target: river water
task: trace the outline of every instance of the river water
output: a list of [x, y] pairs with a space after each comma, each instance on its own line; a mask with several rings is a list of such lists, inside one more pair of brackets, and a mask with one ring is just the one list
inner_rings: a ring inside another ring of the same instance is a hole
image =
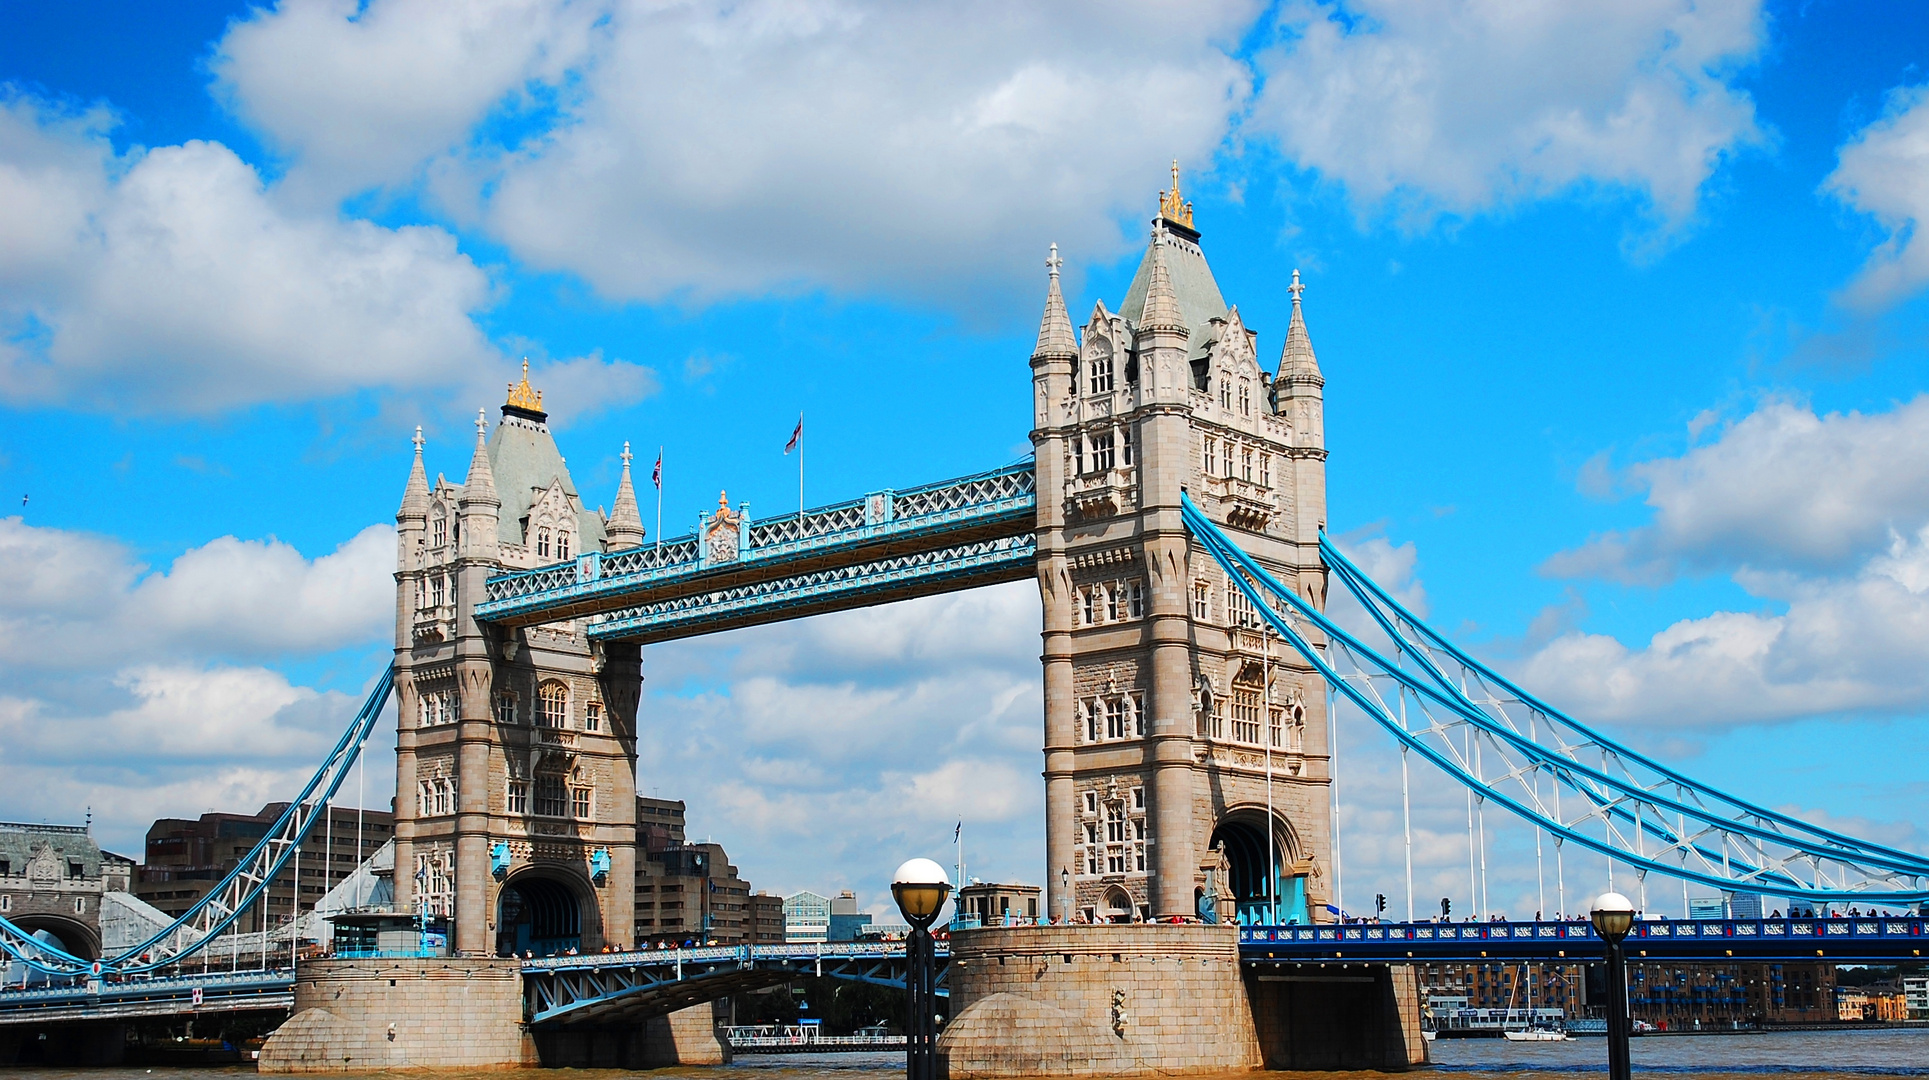
[[[1919, 1028], [1857, 1031], [1648, 1036], [1633, 1040], [1631, 1048], [1634, 1076], [1664, 1076], [1674, 1080], [1711, 1080], [1765, 1076], [1797, 1078], [1929, 1077], [1929, 1025]], [[903, 1076], [903, 1054], [821, 1054], [817, 1055], [746, 1055], [730, 1066], [655, 1070], [644, 1073], [626, 1070], [505, 1070], [435, 1073], [434, 1080], [621, 1080], [642, 1075], [654, 1080], [898, 1080]], [[1441, 1040], [1432, 1044], [1435, 1067], [1422, 1075], [1429, 1080], [1491, 1080], [1498, 1074], [1514, 1080], [1605, 1072], [1606, 1043], [1602, 1038], [1580, 1038], [1558, 1043], [1513, 1043], [1498, 1039]], [[17, 1067], [3, 1074], [29, 1080], [252, 1080], [253, 1067], [124, 1067], [85, 1069]], [[1272, 1076], [1362, 1080], [1378, 1073], [1236, 1073], [1221, 1080], [1263, 1080]], [[349, 1080], [370, 1080], [385, 1074], [329, 1074]], [[420, 1080], [423, 1073], [388, 1075]]]

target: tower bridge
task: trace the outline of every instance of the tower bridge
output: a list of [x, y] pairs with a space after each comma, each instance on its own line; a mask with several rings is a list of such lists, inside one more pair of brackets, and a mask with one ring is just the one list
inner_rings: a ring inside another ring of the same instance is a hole
[[[1915, 906], [1929, 899], [1929, 858], [1826, 830], [1714, 789], [1612, 741], [1506, 680], [1429, 627], [1358, 570], [1326, 537], [1324, 378], [1307, 329], [1297, 271], [1276, 364], [1261, 364], [1259, 334], [1221, 294], [1174, 176], [1132, 283], [1116, 312], [1099, 300], [1075, 328], [1052, 251], [1032, 373], [1032, 459], [980, 473], [760, 519], [723, 497], [675, 539], [645, 536], [626, 452], [611, 512], [589, 511], [569, 474], [526, 366], [491, 427], [482, 416], [463, 480], [429, 479], [420, 431], [398, 514], [394, 662], [328, 759], [245, 864], [177, 922], [127, 953], [94, 960], [35, 941], [0, 917], [0, 945], [17, 961], [53, 974], [143, 978], [209, 946], [284, 868], [338, 787], [392, 693], [398, 706], [394, 908], [448, 921], [452, 956], [419, 974], [432, 995], [496, 993], [503, 1024], [535, 1031], [664, 1012], [793, 972], [805, 959], [778, 954], [627, 953], [651, 929], [635, 925], [637, 736], [644, 644], [1031, 577], [1041, 591], [1046, 913], [1059, 926], [961, 934], [949, 965], [962, 1012], [947, 1037], [955, 1071], [1058, 1068], [1047, 1059], [999, 1057], [998, 1032], [1072, 1024], [1107, 985], [1160, 986], [1159, 963], [1196, 964], [1251, 1007], [1244, 1014], [1139, 1013], [1140, 1061], [1202, 1038], [1240, 1061], [1411, 1064], [1418, 1037], [1394, 1020], [1375, 1057], [1296, 1057], [1277, 1011], [1328, 1006], [1239, 990], [1241, 965], [1393, 962], [1431, 956], [1539, 957], [1591, 936], [1575, 924], [1493, 924], [1474, 938], [1448, 925], [1337, 926], [1331, 741], [1336, 704], [1383, 727], [1399, 746], [1565, 845], [1591, 851], [1632, 872], [1799, 899]], [[1652, 929], [1667, 956], [1782, 955], [1776, 949], [1893, 958], [1921, 955], [1920, 917], [1845, 923], [1724, 924], [1721, 935]], [[298, 1012], [286, 1039], [321, 1051], [352, 1036], [317, 994], [382, 993], [389, 977], [368, 966], [290, 980]], [[1102, 1071], [1129, 1038], [1118, 1001], [1109, 1021], [1062, 1040]], [[834, 957], [831, 974], [890, 982], [895, 956]], [[1348, 1008], [1412, 1007], [1411, 983], [1389, 975], [1385, 996], [1351, 996]], [[1360, 605], [1363, 627], [1339, 626], [1324, 610], [1334, 583]], [[518, 1043], [477, 1038], [447, 1051], [514, 1055]], [[535, 944], [559, 957], [501, 961]]]

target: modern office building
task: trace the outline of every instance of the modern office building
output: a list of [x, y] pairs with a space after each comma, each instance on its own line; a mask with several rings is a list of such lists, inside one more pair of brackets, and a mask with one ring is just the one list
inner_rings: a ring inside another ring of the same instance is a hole
[[831, 901], [815, 892], [803, 891], [783, 899], [786, 943], [826, 943], [829, 939]]
[[634, 925], [637, 945], [692, 941], [731, 945], [757, 942], [751, 904], [751, 886], [743, 880], [720, 843], [688, 843], [685, 830], [685, 802], [638, 796], [636, 803], [638, 857], [634, 882]]
[[[195, 819], [167, 818], [156, 820], [146, 834], [144, 862], [135, 869], [132, 892], [139, 898], [173, 918], [183, 914], [224, 879], [273, 828], [289, 805], [284, 802], [269, 803], [253, 814], [208, 812]], [[386, 811], [331, 806], [327, 819], [317, 822], [308, 840], [301, 846], [299, 894], [300, 910], [306, 912], [393, 837], [393, 817]], [[242, 915], [241, 928], [249, 932], [287, 924], [296, 896], [294, 862], [269, 888], [265, 908], [260, 904]]]
[[831, 902], [827, 940], [833, 942], [854, 942], [863, 937], [871, 919], [870, 913], [858, 911], [858, 903], [853, 890], [842, 890]]

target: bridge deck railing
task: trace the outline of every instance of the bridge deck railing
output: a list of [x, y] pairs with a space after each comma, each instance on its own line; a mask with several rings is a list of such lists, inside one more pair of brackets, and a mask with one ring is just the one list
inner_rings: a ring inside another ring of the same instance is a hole
[[476, 616], [486, 620], [522, 617], [559, 605], [580, 604], [601, 596], [628, 593], [709, 570], [799, 559], [845, 547], [856, 547], [918, 532], [941, 532], [950, 527], [1035, 513], [1035, 470], [1029, 461], [989, 472], [904, 490], [872, 492], [858, 499], [806, 511], [739, 522], [736, 549], [727, 560], [711, 564], [710, 553], [694, 534], [631, 550], [608, 553], [588, 552], [569, 562], [501, 574], [487, 580], [485, 602], [477, 606]]
[[[1476, 941], [1505, 952], [1511, 945], [1560, 946], [1569, 941], [1590, 943], [1589, 948], [1598, 948], [1602, 941], [1589, 923], [1579, 921], [1473, 922], [1360, 923], [1241, 927], [1241, 946], [1278, 951], [1408, 947], [1418, 951], [1431, 947], [1457, 948]], [[1922, 915], [1702, 920], [1638, 920], [1628, 938], [1628, 948], [1638, 950], [1646, 943], [1705, 943], [1710, 946], [1785, 946], [1827, 950], [1831, 943], [1925, 943], [1925, 919]]]

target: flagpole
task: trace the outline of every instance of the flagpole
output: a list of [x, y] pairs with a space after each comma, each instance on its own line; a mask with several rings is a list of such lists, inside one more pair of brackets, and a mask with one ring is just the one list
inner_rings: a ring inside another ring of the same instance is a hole
[[655, 470], [654, 483], [656, 490], [656, 547], [659, 551], [662, 543], [662, 528], [661, 524], [662, 512], [662, 501], [661, 468], [663, 449], [661, 444]]
[[804, 456], [805, 448], [802, 435], [803, 415], [800, 411], [798, 426], [799, 502], [799, 540], [803, 540], [804, 502]]

